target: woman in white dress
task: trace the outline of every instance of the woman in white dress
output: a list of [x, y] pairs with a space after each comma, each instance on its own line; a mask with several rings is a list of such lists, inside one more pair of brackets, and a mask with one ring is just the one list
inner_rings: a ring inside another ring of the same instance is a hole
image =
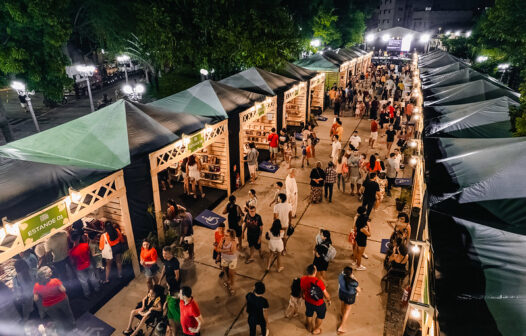
[[191, 184], [192, 190], [191, 194], [195, 198], [197, 198], [197, 185], [201, 196], [203, 199], [205, 196], [202, 186], [200, 182], [201, 178], [201, 163], [199, 159], [195, 155], [191, 155], [188, 159], [186, 172], [188, 176], [189, 183]]
[[273, 260], [277, 257], [276, 263], [276, 267], [278, 272], [280, 272], [285, 268], [281, 266], [281, 259], [280, 261], [281, 254], [284, 249], [283, 239], [282, 241], [284, 231], [282, 231], [281, 223], [279, 219], [275, 219], [270, 230], [266, 234], [266, 238], [268, 241], [268, 247], [270, 252], [268, 258], [266, 271], [270, 271], [270, 267]]
[[295, 176], [295, 169], [293, 168], [288, 170], [290, 171], [289, 172], [286, 178], [285, 183], [286, 190], [287, 202], [291, 204], [292, 208], [292, 217], [295, 218], [296, 216], [297, 207], [298, 203], [298, 190], [296, 181]]

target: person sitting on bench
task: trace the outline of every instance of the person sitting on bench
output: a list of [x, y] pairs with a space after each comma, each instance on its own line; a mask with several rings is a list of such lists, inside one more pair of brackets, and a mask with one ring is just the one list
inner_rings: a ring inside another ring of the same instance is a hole
[[[142, 301], [138, 303], [136, 309], [132, 310], [130, 314], [129, 323], [127, 329], [122, 333], [127, 336], [135, 336], [144, 324], [148, 325], [154, 322], [162, 316], [162, 309], [164, 302], [164, 297], [165, 287], [156, 284], [153, 288], [149, 290], [147, 296], [144, 297]], [[138, 318], [140, 321], [134, 330], [132, 327], [134, 318]]]

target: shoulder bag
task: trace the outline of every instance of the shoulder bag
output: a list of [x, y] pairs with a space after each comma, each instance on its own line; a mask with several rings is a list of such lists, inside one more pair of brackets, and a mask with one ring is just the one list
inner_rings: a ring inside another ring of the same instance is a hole
[[101, 254], [104, 259], [111, 260], [113, 259], [113, 255], [112, 250], [107, 238], [107, 233], [105, 233], [104, 235], [103, 233], [104, 241], [104, 247], [102, 251], [101, 250]]

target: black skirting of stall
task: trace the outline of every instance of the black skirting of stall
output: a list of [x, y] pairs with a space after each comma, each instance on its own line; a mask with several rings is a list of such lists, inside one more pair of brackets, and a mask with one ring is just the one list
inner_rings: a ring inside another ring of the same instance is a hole
[[227, 196], [227, 191], [219, 189], [203, 186], [203, 191], [206, 197], [194, 199], [193, 196], [185, 195], [182, 182], [177, 182], [173, 184], [173, 188], [166, 187], [168, 188], [165, 190], [160, 190], [161, 205], [163, 213], [166, 213], [167, 205], [167, 200], [172, 199], [178, 204], [184, 207], [192, 214], [193, 218], [197, 217], [202, 212], [205, 210], [212, 210], [220, 204]]

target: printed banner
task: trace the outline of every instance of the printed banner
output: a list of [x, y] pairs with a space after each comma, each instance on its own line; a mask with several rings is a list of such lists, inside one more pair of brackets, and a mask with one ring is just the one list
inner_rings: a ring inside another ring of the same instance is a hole
[[39, 239], [69, 223], [68, 213], [64, 202], [62, 202], [45, 211], [19, 224], [19, 228], [22, 239], [25, 245], [31, 244]]
[[188, 148], [190, 152], [194, 152], [199, 149], [203, 147], [204, 141], [203, 134], [200, 132], [190, 137], [190, 142], [189, 140]]

